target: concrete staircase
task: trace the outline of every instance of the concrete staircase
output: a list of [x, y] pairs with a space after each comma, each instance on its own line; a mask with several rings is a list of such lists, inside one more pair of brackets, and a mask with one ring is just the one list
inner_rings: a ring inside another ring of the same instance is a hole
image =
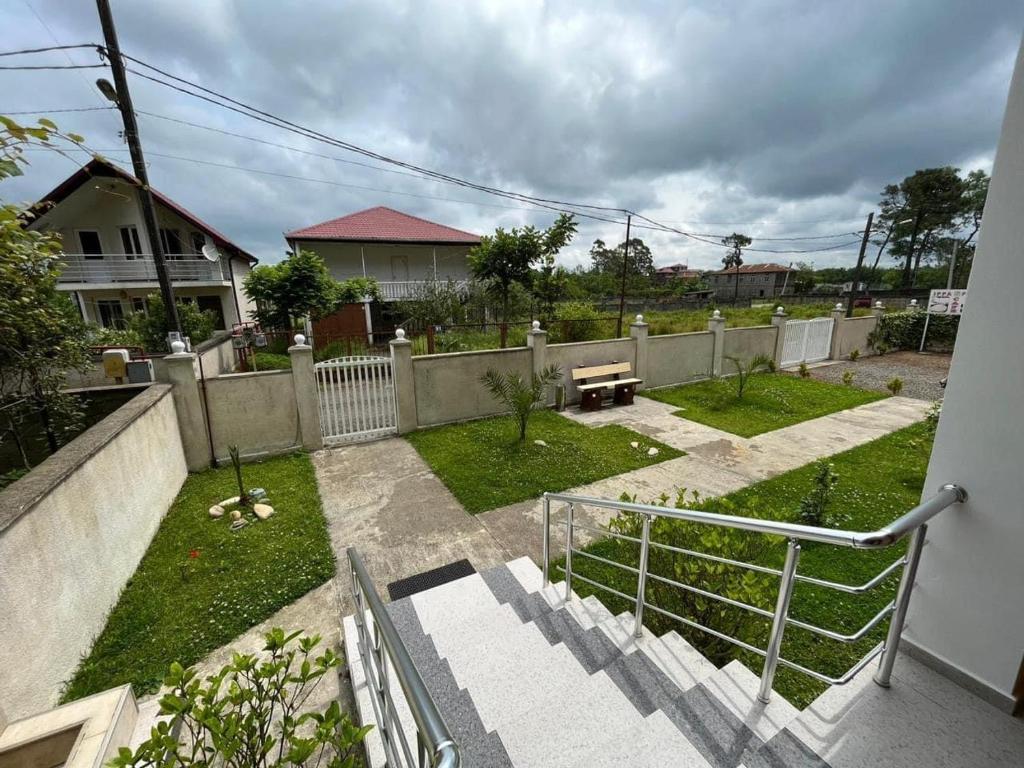
[[[956, 696], [969, 696], [974, 713], [990, 710], [988, 741], [958, 761], [955, 748], [936, 753], [936, 739], [895, 738], [898, 749], [868, 749], [879, 733], [898, 734], [892, 723], [906, 718], [907, 697], [919, 692], [924, 668], [905, 658], [899, 660], [920, 679], [901, 689], [901, 679], [888, 692], [871, 684], [869, 669], [843, 689], [832, 689], [802, 714], [777, 694], [767, 706], [757, 702], [758, 676], [737, 661], [718, 669], [675, 632], [634, 638], [632, 615], [612, 616], [595, 597], [565, 599], [562, 584], [542, 588], [540, 571], [528, 558], [523, 559], [422, 592], [387, 605], [390, 616], [461, 750], [463, 766], [532, 768], [706, 766], [717, 768], [764, 768], [875, 765], [1012, 765], [1013, 750], [1024, 749], [1024, 727], [958, 688]], [[374, 722], [357, 646], [354, 617], [345, 619], [346, 650], [361, 719]], [[885, 699], [902, 689], [887, 732], [884, 700], [858, 716], [858, 702], [867, 696]], [[391, 687], [410, 745], [416, 745], [415, 731], [397, 682]], [[380, 741], [372, 732], [367, 743], [371, 766], [385, 764]], [[930, 730], [942, 718], [929, 713]], [[963, 703], [954, 697], [954, 711], [963, 712]]]

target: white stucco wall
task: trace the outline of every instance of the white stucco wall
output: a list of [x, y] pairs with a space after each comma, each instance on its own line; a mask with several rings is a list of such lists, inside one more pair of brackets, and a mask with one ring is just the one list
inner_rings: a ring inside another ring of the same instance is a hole
[[692, 333], [652, 336], [648, 338], [647, 372], [644, 385], [648, 388], [678, 384], [695, 379], [707, 377], [712, 369], [714, 336], [711, 332], [704, 331]]
[[636, 371], [636, 341], [632, 338], [558, 344], [548, 344], [546, 352], [546, 362], [560, 367], [562, 374], [561, 382], [566, 386], [566, 403], [578, 403], [581, 395], [572, 380], [572, 369], [597, 365], [614, 361], [621, 362], [629, 362], [634, 372]]
[[126, 581], [130, 578], [187, 474], [173, 400], [168, 386], [154, 385], [73, 441], [0, 494], [0, 707], [11, 720], [55, 705], [63, 682], [69, 678], [103, 626]]
[[923, 492], [927, 496], [948, 481], [962, 484], [971, 495], [967, 503], [943, 512], [931, 524], [912, 601], [906, 637], [915, 645], [1009, 698], [1024, 652], [1024, 481], [1018, 466], [1024, 451], [1024, 359], [1021, 353], [1021, 331], [1024, 327], [1024, 255], [1024, 46], [1019, 53], [969, 285], [969, 296], [959, 329], [942, 414]]
[[373, 277], [382, 282], [413, 280], [429, 280], [435, 277], [434, 267], [436, 258], [436, 275], [439, 280], [466, 280], [470, 275], [466, 256], [470, 246], [365, 244], [324, 241], [297, 241], [297, 245], [303, 250], [313, 251], [323, 258], [331, 273], [336, 279], [342, 280], [362, 276]]
[[419, 356], [412, 359], [415, 390], [417, 424], [421, 427], [461, 420], [473, 419], [502, 413], [504, 409], [479, 381], [490, 368], [502, 373], [513, 371], [528, 379], [532, 374], [532, 351], [526, 347], [510, 349]]
[[[295, 388], [291, 370], [224, 375], [216, 378], [208, 378], [206, 382], [207, 394], [205, 407], [209, 409], [209, 423], [216, 457], [226, 460], [229, 456], [228, 445], [238, 445], [241, 455], [248, 457], [285, 452], [301, 445]], [[208, 435], [198, 436], [208, 454]]]

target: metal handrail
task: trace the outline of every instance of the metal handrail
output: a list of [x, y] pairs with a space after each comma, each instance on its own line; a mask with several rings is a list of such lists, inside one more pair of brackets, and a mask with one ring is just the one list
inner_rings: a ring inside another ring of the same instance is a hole
[[[867, 532], [828, 529], [821, 527], [714, 513], [700, 510], [678, 509], [562, 493], [543, 494], [543, 584], [549, 584], [551, 502], [567, 503], [565, 525], [565, 599], [571, 596], [573, 578], [630, 601], [635, 598], [573, 572], [573, 555], [580, 555], [635, 574], [637, 579], [634, 614], [634, 633], [641, 637], [643, 610], [649, 609], [765, 657], [758, 699], [768, 702], [776, 670], [780, 665], [806, 674], [828, 684], [843, 685], [877, 656], [882, 657], [874, 680], [880, 685], [888, 687], [926, 534], [928, 521], [948, 506], [967, 500], [965, 489], [951, 483], [883, 529]], [[648, 572], [649, 551], [653, 547], [780, 577], [780, 585], [774, 610], [757, 607], [709, 591]], [[788, 545], [782, 570], [697, 552], [650, 540], [651, 521], [657, 517], [680, 520], [785, 537]], [[789, 617], [789, 607], [796, 581], [851, 594], [861, 594], [877, 586], [902, 567], [897, 596], [856, 632], [847, 635]], [[767, 648], [762, 649], [650, 603], [645, 596], [648, 578], [753, 613], [772, 622]], [[911, 535], [907, 553], [862, 585], [850, 585], [797, 574], [802, 540], [861, 549], [881, 549]], [[791, 626], [843, 643], [858, 642], [891, 615], [886, 640], [875, 647], [839, 678], [833, 678], [781, 657], [781, 645], [786, 628]], [[638, 544], [640, 548], [638, 567], [622, 564], [575, 547], [573, 533], [578, 528]], [[580, 505], [637, 514], [642, 516], [642, 532], [640, 538], [603, 530], [575, 521], [576, 506]]]
[[[419, 768], [458, 768], [461, 764], [459, 749], [424, 683], [379, 596], [356, 549], [351, 547], [347, 549], [356, 606], [355, 618], [359, 639], [360, 653], [369, 686], [375, 715], [390, 767], [399, 764], [399, 755], [394, 749], [392, 730], [397, 730], [398, 743], [409, 767], [413, 764], [401, 727], [392, 728], [392, 722], [399, 726], [388, 684], [388, 671], [393, 670], [404, 694], [417, 729]], [[367, 613], [372, 620], [375, 631], [372, 639], [366, 621]], [[375, 671], [370, 661], [371, 653], [378, 666]]]

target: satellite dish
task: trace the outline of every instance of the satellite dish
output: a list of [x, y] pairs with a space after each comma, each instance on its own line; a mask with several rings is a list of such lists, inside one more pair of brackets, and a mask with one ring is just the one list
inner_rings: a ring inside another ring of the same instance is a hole
[[220, 260], [220, 255], [215, 246], [210, 244], [206, 244], [202, 246], [202, 254], [208, 261], [217, 262]]

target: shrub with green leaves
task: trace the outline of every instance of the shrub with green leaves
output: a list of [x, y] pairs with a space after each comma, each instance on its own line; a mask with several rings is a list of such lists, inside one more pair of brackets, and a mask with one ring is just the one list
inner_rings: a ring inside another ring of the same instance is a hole
[[849, 358], [851, 362], [855, 362], [859, 359], [860, 353], [860, 349], [856, 348], [849, 353]]
[[287, 354], [276, 354], [268, 352], [256, 352], [253, 356], [256, 371], [281, 370], [289, 370], [291, 367], [291, 357]]
[[886, 384], [886, 387], [893, 396], [899, 396], [903, 388], [903, 383], [902, 379], [898, 377], [895, 377]]
[[798, 368], [798, 373], [801, 378], [810, 378], [811, 374], [806, 362], [801, 362]]
[[835, 474], [833, 464], [824, 460], [816, 463], [812, 491], [800, 501], [800, 522], [809, 525], [819, 526], [828, 525], [836, 521], [830, 519], [828, 515], [828, 508], [834, 491], [839, 481], [839, 477]]
[[551, 365], [532, 375], [528, 383], [519, 372], [509, 371], [503, 374], [491, 369], [485, 372], [480, 381], [494, 398], [510, 411], [518, 426], [520, 441], [525, 441], [529, 417], [532, 412], [543, 404], [548, 386], [561, 379], [561, 372], [558, 366]]
[[[167, 335], [169, 331], [163, 299], [159, 294], [150, 294], [146, 300], [147, 312], [135, 312], [128, 316], [127, 328], [134, 337], [138, 338], [146, 351], [155, 352], [163, 352], [168, 351]], [[207, 340], [213, 334], [217, 320], [215, 315], [211, 310], [202, 311], [195, 303], [177, 301], [177, 312], [183, 335], [189, 338], [193, 346]]]
[[845, 370], [842, 375], [842, 381], [844, 385], [848, 386], [852, 386], [855, 375], [855, 372], [852, 370]]
[[605, 337], [603, 326], [600, 313], [590, 304], [585, 302], [567, 302], [557, 307], [555, 314], [556, 323], [552, 329], [552, 334], [559, 343], [579, 342], [599, 339]]
[[278, 627], [265, 634], [266, 644], [261, 655], [237, 654], [217, 673], [201, 681], [196, 671], [173, 663], [163, 683], [168, 690], [159, 700], [161, 718], [150, 731], [150, 737], [134, 750], [121, 746], [111, 768], [147, 768], [151, 766], [201, 767], [228, 766], [267, 768], [282, 766], [326, 766], [330, 768], [355, 768], [360, 746], [372, 726], [357, 727], [335, 699], [322, 710], [304, 710], [305, 704], [324, 676], [341, 664], [341, 659], [328, 648], [314, 657], [320, 636], [300, 636], [301, 632], [286, 633]]
[[[879, 341], [885, 349], [917, 349], [922, 339], [927, 313], [921, 310], [907, 310], [907, 311], [888, 313], [882, 316], [876, 329], [877, 333], [876, 345]], [[945, 348], [951, 348], [955, 342], [960, 320], [959, 316], [932, 315], [928, 323], [928, 343], [934, 346]]]

